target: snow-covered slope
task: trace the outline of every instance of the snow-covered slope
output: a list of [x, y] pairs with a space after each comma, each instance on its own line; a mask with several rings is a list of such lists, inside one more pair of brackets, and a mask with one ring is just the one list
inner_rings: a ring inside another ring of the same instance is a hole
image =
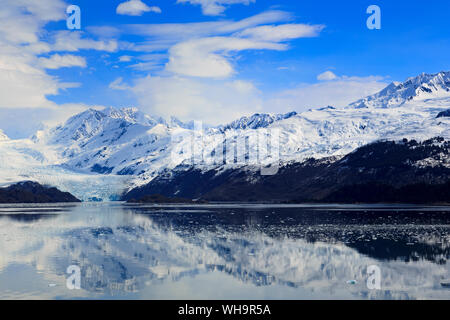
[[0, 141], [8, 140], [9, 139], [7, 135], [0, 129]]
[[[402, 83], [394, 83], [375, 95], [363, 99], [343, 108], [325, 108], [312, 110], [298, 114], [294, 112], [282, 115], [256, 114], [250, 117], [244, 117], [226, 125], [210, 127], [199, 133], [192, 123], [183, 123], [173, 117], [169, 123], [162, 119], [152, 117], [132, 108], [120, 109], [88, 110], [72, 117], [64, 124], [38, 133], [30, 140], [9, 140], [0, 134], [0, 161], [1, 183], [33, 178], [50, 181], [64, 191], [68, 191], [85, 200], [94, 197], [113, 198], [126, 189], [147, 183], [162, 172], [167, 173], [181, 164], [188, 166], [192, 164], [191, 154], [186, 152], [190, 139], [179, 139], [180, 136], [196, 136], [192, 148], [202, 153], [193, 164], [204, 168], [246, 166], [250, 154], [257, 153], [261, 146], [257, 138], [279, 129], [279, 160], [283, 163], [302, 160], [309, 157], [321, 158], [331, 156], [342, 156], [368, 143], [381, 139], [395, 140], [404, 138], [422, 140], [438, 136], [450, 138], [450, 117], [444, 115], [450, 107], [450, 71], [431, 75], [423, 74]], [[247, 160], [239, 162], [227, 154], [225, 163], [221, 162], [224, 158], [218, 151], [229, 150], [235, 151], [235, 147]], [[109, 178], [114, 179], [108, 187], [104, 186], [101, 195], [88, 188], [100, 188]], [[81, 184], [89, 178], [93, 183]], [[70, 181], [77, 181], [75, 190]], [[68, 180], [63, 179], [69, 175], [73, 176]], [[275, 162], [277, 157], [269, 158]]]
[[249, 117], [243, 117], [230, 123], [231, 124], [217, 127], [222, 131], [232, 130], [247, 129], [253, 129], [266, 128], [275, 122], [278, 121], [290, 118], [298, 114], [295, 112], [291, 112], [286, 114], [276, 114], [278, 115], [271, 114], [255, 114]]
[[422, 101], [428, 99], [433, 99], [437, 98], [450, 97], [450, 72], [441, 72], [436, 74], [426, 74], [424, 73], [416, 77], [410, 78], [402, 83], [398, 83], [394, 82], [378, 93], [372, 95], [350, 104], [350, 107], [360, 108], [371, 107], [381, 107], [386, 108], [402, 106], [406, 103], [414, 101]]
[[149, 163], [155, 163], [155, 168], [166, 165], [166, 159], [170, 159], [167, 149], [170, 144], [172, 128], [162, 119], [155, 119], [134, 109], [117, 109], [109, 108], [101, 111], [90, 109], [69, 119], [65, 124], [45, 132], [41, 132], [34, 138], [36, 142], [53, 146], [61, 156], [66, 167], [78, 171], [88, 173], [93, 172], [102, 174], [135, 175], [141, 173], [146, 170]]

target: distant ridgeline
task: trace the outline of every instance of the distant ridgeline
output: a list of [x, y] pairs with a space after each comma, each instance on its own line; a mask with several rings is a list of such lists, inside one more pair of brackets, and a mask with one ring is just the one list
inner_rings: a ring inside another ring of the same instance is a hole
[[147, 195], [157, 194], [166, 197], [177, 197], [207, 201], [279, 202], [284, 203], [317, 202], [356, 203], [450, 203], [450, 142], [438, 137], [422, 142], [413, 140], [391, 141], [381, 141], [366, 145], [343, 157], [317, 160], [311, 159], [298, 163], [292, 163], [282, 166], [277, 174], [272, 176], [261, 176], [258, 170], [248, 170], [248, 168], [233, 169], [220, 171], [213, 169], [206, 171], [196, 168], [176, 170], [168, 176], [159, 176], [146, 185], [132, 190], [123, 196], [123, 200], [142, 199]]
[[0, 188], [0, 203], [51, 203], [74, 202], [80, 202], [80, 200], [75, 197], [71, 194], [67, 192], [62, 192], [56, 188], [47, 187], [35, 182], [28, 181], [18, 183], [5, 188]]

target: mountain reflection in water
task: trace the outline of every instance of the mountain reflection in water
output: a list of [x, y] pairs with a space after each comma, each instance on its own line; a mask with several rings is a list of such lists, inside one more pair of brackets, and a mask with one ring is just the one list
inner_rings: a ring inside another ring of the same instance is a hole
[[[210, 299], [262, 299], [266, 298], [307, 299], [327, 298], [348, 299], [385, 299], [450, 298], [450, 290], [441, 286], [441, 282], [450, 277], [450, 207], [388, 206], [303, 206], [233, 205], [169, 206], [129, 205], [118, 203], [46, 206], [0, 205], [0, 298], [55, 298]], [[65, 287], [68, 265], [78, 265], [81, 269], [81, 290], [69, 290]], [[371, 265], [378, 265], [381, 270], [381, 290], [368, 290], [366, 269]], [[347, 280], [356, 280], [356, 284], [348, 284]]]

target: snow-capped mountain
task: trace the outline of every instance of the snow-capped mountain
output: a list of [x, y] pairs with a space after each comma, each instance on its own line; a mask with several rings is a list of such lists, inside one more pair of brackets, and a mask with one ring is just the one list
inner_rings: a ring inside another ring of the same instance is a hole
[[92, 109], [83, 112], [72, 117], [64, 124], [51, 129], [47, 132], [41, 132], [40, 141], [44, 138], [44, 133], [48, 144], [73, 144], [74, 141], [78, 143], [85, 143], [89, 140], [98, 135], [104, 135], [107, 131], [111, 137], [120, 138], [117, 133], [122, 132], [125, 126], [130, 126], [150, 128], [154, 127], [159, 124], [166, 124], [164, 120], [160, 118], [153, 118], [139, 111], [135, 108], [124, 108], [122, 109], [108, 108], [100, 111]]
[[34, 138], [36, 142], [52, 146], [60, 156], [64, 166], [73, 170], [87, 173], [91, 172], [103, 174], [132, 175], [138, 174], [145, 170], [149, 163], [156, 163], [155, 168], [165, 164], [164, 159], [170, 158], [165, 151], [170, 144], [171, 138], [170, 134], [171, 128], [163, 119], [151, 117], [133, 108], [120, 109], [108, 108], [102, 111], [90, 109], [72, 117], [63, 125], [38, 134]]
[[249, 117], [242, 117], [239, 119], [234, 121], [229, 124], [223, 126], [219, 126], [218, 129], [222, 131], [232, 130], [247, 129], [253, 129], [266, 128], [275, 122], [278, 121], [290, 118], [298, 114], [295, 112], [290, 112], [286, 114], [255, 114]]
[[436, 74], [426, 74], [424, 73], [416, 77], [409, 78], [405, 82], [401, 83], [394, 82], [378, 93], [367, 97], [350, 104], [350, 107], [360, 108], [375, 107], [379, 108], [380, 107], [386, 108], [397, 107], [412, 101], [420, 101], [442, 97], [450, 97], [450, 72], [441, 72]]
[[[266, 161], [279, 161], [283, 164], [302, 161], [311, 157], [318, 159], [332, 156], [341, 157], [364, 145], [380, 139], [400, 140], [406, 138], [422, 141], [439, 136], [450, 139], [450, 118], [448, 112], [450, 105], [450, 71], [431, 75], [423, 74], [400, 83], [394, 83], [373, 96], [367, 97], [344, 108], [330, 107], [312, 110], [298, 114], [294, 112], [280, 115], [268, 114], [257, 114], [239, 119], [228, 124], [215, 127], [208, 127], [200, 133], [193, 123], [184, 123], [173, 117], [168, 123], [163, 119], [149, 116], [133, 108], [96, 110], [90, 109], [72, 117], [60, 126], [39, 132], [30, 140], [5, 140], [0, 133], [0, 139], [2, 183], [18, 180], [33, 179], [46, 183], [51, 182], [64, 191], [69, 191], [79, 198], [85, 200], [91, 197], [116, 198], [117, 194], [133, 187], [145, 184], [161, 174], [170, 174], [174, 168], [188, 168], [193, 165], [207, 170], [220, 167], [226, 169], [247, 166], [249, 158], [260, 151], [261, 145], [258, 136], [278, 131], [279, 135], [279, 156], [270, 158]], [[200, 155], [192, 164], [192, 153], [186, 152], [191, 147], [200, 150]], [[178, 139], [182, 136], [196, 137], [194, 146], [188, 145], [189, 139]], [[238, 161], [235, 155], [228, 156], [230, 151], [244, 156], [244, 161]], [[102, 192], [96, 193], [88, 189], [94, 185]], [[88, 178], [99, 183], [81, 183]], [[70, 184], [75, 176], [78, 183]], [[105, 187], [105, 179], [111, 179]], [[70, 175], [72, 180], [63, 180]], [[228, 154], [222, 157], [223, 150]]]

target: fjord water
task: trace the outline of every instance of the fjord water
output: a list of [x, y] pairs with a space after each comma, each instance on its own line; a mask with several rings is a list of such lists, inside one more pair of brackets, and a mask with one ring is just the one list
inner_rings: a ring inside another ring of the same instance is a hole
[[[0, 205], [0, 299], [69, 299], [78, 298], [101, 299], [105, 298], [120, 299], [450, 299], [450, 290], [441, 284], [450, 279], [450, 207], [395, 206], [383, 205], [372, 206], [310, 205], [130, 205], [122, 203], [85, 203], [56, 205]], [[79, 266], [81, 273], [81, 290], [69, 290], [66, 285], [67, 269], [71, 265]], [[367, 285], [367, 267], [377, 265], [381, 272], [381, 290], [369, 289]]]

